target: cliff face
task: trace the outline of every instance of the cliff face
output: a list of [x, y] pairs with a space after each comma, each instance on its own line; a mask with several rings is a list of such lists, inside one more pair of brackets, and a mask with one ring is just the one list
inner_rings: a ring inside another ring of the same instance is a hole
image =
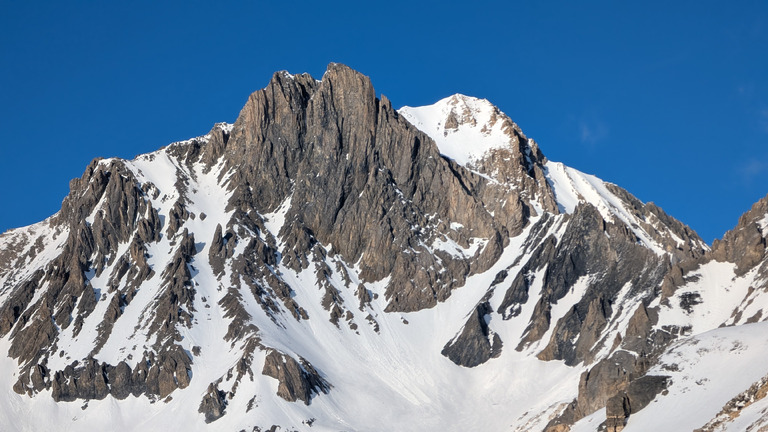
[[[266, 87], [252, 94], [234, 124], [217, 123], [208, 135], [173, 144], [133, 160], [97, 159], [71, 185], [61, 211], [44, 222], [0, 235], [0, 348], [9, 355], [0, 383], [13, 391], [1, 394], [13, 402], [0, 412], [0, 423], [26, 428], [46, 427], [42, 419], [19, 420], [16, 409], [34, 401], [49, 410], [51, 420], [84, 428], [157, 428], [166, 413], [187, 413], [174, 427], [244, 429], [279, 427], [372, 430], [514, 426], [518, 430], [568, 430], [572, 425], [595, 421], [615, 429], [632, 426], [632, 417], [673, 386], [669, 370], [655, 370], [675, 342], [719, 326], [761, 321], [765, 288], [765, 204], [763, 199], [711, 252], [693, 231], [652, 204], [644, 204], [619, 187], [546, 159], [536, 143], [489, 102], [456, 94], [430, 107], [394, 109], [384, 95], [378, 99], [368, 78], [342, 65], [331, 64], [322, 79], [277, 72]], [[723, 286], [740, 294], [730, 296], [728, 313], [712, 309]], [[72, 416], [85, 409], [87, 421], [73, 424]], [[136, 412], [151, 412], [145, 421], [129, 420]]]
[[[332, 64], [319, 83], [308, 76], [292, 76], [277, 72], [266, 89], [252, 94], [232, 130], [232, 136], [223, 152], [225, 170], [234, 172], [227, 187], [233, 194], [228, 205], [235, 210], [234, 223], [242, 223], [242, 214], [252, 210], [268, 214], [284, 204], [286, 223], [277, 234], [285, 239], [284, 249], [297, 251], [284, 256], [285, 264], [296, 271], [306, 268], [312, 260], [310, 246], [320, 243], [349, 263], [358, 263], [362, 281], [375, 281], [391, 276], [386, 296], [391, 311], [412, 311], [430, 307], [447, 298], [454, 287], [462, 285], [467, 275], [484, 270], [497, 258], [508, 235], [508, 228], [494, 220], [477, 192], [467, 187], [466, 172], [458, 172], [442, 159], [434, 143], [395, 112], [386, 98], [377, 99], [368, 78], [344, 66]], [[435, 257], [428, 248], [439, 237], [454, 241], [466, 248], [472, 238], [488, 239], [489, 245], [476, 257], [458, 260], [450, 256]], [[463, 225], [462, 231], [451, 230], [444, 221]]]
[[766, 257], [766, 238], [768, 234], [768, 196], [756, 202], [748, 212], [741, 216], [736, 227], [732, 230], [726, 233], [723, 239], [714, 241], [711, 257], [718, 261], [735, 263], [737, 275], [743, 275], [756, 267], [760, 267], [761, 276], [768, 276], [764, 261]]

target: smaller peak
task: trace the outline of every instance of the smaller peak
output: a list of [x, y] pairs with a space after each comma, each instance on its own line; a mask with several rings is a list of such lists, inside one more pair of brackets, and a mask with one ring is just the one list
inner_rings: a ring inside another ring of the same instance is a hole
[[456, 93], [443, 100], [447, 99], [448, 103], [454, 105], [458, 103], [466, 102], [466, 101], [471, 99], [475, 99], [474, 97], [466, 95], [460, 93]]
[[292, 74], [286, 70], [282, 70], [274, 73], [271, 80], [269, 85], [283, 85], [287, 83], [297, 83], [301, 84], [310, 81], [316, 81], [308, 73]]
[[[436, 141], [441, 153], [463, 165], [480, 161], [494, 149], [505, 148], [510, 149], [514, 152], [519, 152], [519, 139], [527, 140], [517, 125], [488, 100], [457, 93], [442, 99], [432, 105], [420, 107], [403, 107], [399, 111], [405, 118]], [[532, 151], [533, 142], [527, 142], [523, 144]]]
[[470, 103], [474, 104], [476, 103], [480, 103], [488, 105], [492, 105], [488, 100], [483, 98], [479, 98], [459, 93], [456, 93], [443, 100], [448, 99], [452, 103]]
[[330, 63], [321, 80], [321, 88], [325, 88], [328, 91], [335, 93], [339, 92], [365, 94], [367, 98], [374, 99], [375, 95], [374, 89], [369, 77], [358, 71], [346, 65], [339, 63]]
[[220, 130], [226, 133], [231, 133], [232, 130], [234, 126], [235, 125], [230, 123], [224, 122], [217, 122], [219, 123], [215, 123], [212, 129], [213, 130]]
[[282, 71], [277, 71], [274, 73], [271, 81], [280, 81], [286, 79], [292, 80], [294, 79], [294, 75], [290, 73], [286, 70], [280, 70]]
[[330, 62], [327, 67], [325, 72], [323, 76], [324, 77], [330, 74], [336, 74], [343, 73], [341, 74], [354, 73], [359, 73], [350, 67], [344, 64], [340, 63]]
[[483, 98], [479, 98], [458, 93], [438, 101], [438, 104], [444, 103], [450, 106], [461, 106], [476, 110], [485, 108], [490, 109], [497, 109], [497, 107], [488, 100]]
[[326, 71], [323, 75], [322, 80], [330, 77], [331, 78], [342, 77], [342, 79], [350, 78], [361, 79], [366, 81], [370, 81], [369, 78], [360, 72], [344, 64], [332, 62], [328, 64]]

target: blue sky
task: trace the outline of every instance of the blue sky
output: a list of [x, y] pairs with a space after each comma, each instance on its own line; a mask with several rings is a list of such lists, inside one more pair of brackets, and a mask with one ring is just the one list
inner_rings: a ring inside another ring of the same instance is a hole
[[370, 76], [378, 93], [387, 95], [395, 106], [429, 104], [457, 92], [488, 99], [516, 121], [528, 136], [536, 140], [547, 157], [626, 188], [643, 201], [653, 201], [698, 232], [708, 242], [723, 235], [754, 202], [768, 194], [768, 5], [765, 1], [591, 2], [354, 2], [172, 1], [154, 2], [52, 1], [22, 2], [0, 0], [0, 132], [0, 231], [40, 221], [58, 210], [71, 178], [80, 177], [90, 160], [97, 156], [130, 158], [173, 142], [206, 133], [216, 121], [233, 122], [250, 93], [266, 85], [274, 71], [307, 72], [319, 78], [329, 62], [342, 62]]

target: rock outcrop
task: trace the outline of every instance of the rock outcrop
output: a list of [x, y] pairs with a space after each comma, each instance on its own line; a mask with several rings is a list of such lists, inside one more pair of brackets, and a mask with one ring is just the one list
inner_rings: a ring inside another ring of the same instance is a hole
[[499, 335], [491, 332], [486, 321], [490, 316], [492, 309], [487, 301], [478, 305], [472, 313], [461, 331], [455, 339], [446, 344], [441, 353], [459, 366], [473, 367], [484, 363], [490, 359], [501, 355], [502, 343]]
[[271, 350], [267, 353], [264, 367], [262, 373], [278, 380], [279, 384], [278, 386], [277, 395], [290, 402], [298, 401], [299, 400], [309, 405], [313, 396], [318, 393], [326, 393], [330, 390], [330, 386], [311, 365], [305, 359], [299, 359], [298, 361], [291, 356], [281, 353], [275, 350]]
[[215, 383], [210, 384], [206, 393], [202, 400], [197, 412], [204, 414], [206, 423], [210, 423], [220, 418], [225, 414], [226, 406], [226, 393], [220, 390]]
[[717, 240], [713, 243], [711, 256], [716, 260], [735, 263], [737, 267], [737, 275], [743, 275], [749, 270], [765, 261], [768, 232], [768, 224], [765, 217], [768, 213], [768, 195], [755, 204], [748, 212], [741, 216], [736, 227], [727, 233], [721, 240]]

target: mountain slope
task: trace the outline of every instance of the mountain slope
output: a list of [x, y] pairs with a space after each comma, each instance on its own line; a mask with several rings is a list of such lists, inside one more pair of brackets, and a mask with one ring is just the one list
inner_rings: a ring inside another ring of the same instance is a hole
[[[612, 400], [654, 400], [671, 382], [660, 370], [674, 340], [716, 328], [728, 317], [708, 304], [723, 305], [716, 288], [725, 266], [752, 288], [749, 299], [724, 296], [743, 312], [728, 324], [759, 320], [764, 288], [764, 222], [756, 237], [749, 223], [709, 249], [693, 231], [652, 204], [644, 204], [619, 187], [549, 160], [515, 123], [488, 102], [456, 94], [429, 107], [394, 109], [385, 97], [377, 98], [368, 78], [344, 66], [332, 63], [322, 79], [277, 72], [267, 87], [252, 94], [234, 124], [216, 124], [208, 135], [173, 144], [133, 160], [97, 159], [72, 184], [60, 212], [43, 222], [0, 235], [0, 352], [7, 353], [0, 376], [0, 423], [19, 430], [65, 425], [72, 430], [189, 428], [195, 430], [267, 430], [275, 424], [287, 430], [562, 430], [610, 420], [608, 426], [631, 426], [638, 411], [614, 413]], [[692, 316], [689, 309], [703, 307], [714, 312]]]

